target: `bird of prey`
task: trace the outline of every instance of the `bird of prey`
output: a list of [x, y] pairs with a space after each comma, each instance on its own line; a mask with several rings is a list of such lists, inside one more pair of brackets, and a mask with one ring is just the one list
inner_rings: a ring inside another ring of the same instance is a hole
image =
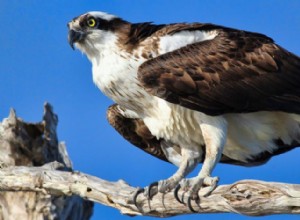
[[[217, 162], [248, 166], [257, 166], [265, 163], [273, 156], [290, 150], [300, 145], [300, 58], [278, 45], [270, 38], [262, 34], [235, 29], [207, 23], [179, 23], [157, 25], [150, 22], [140, 23], [131, 23], [111, 14], [100, 12], [89, 12], [75, 18], [68, 23], [69, 32], [68, 39], [72, 48], [76, 47], [86, 55], [92, 64], [93, 81], [103, 93], [116, 103], [108, 109], [107, 116], [110, 123], [124, 138], [151, 155], [171, 163], [178, 167], [177, 171], [169, 178], [155, 182], [141, 191], [150, 196], [159, 192], [164, 193], [174, 190], [176, 198], [182, 202], [178, 197], [178, 191], [184, 190], [186, 203], [192, 211], [191, 201], [198, 200], [198, 190], [207, 185], [210, 193], [216, 186], [219, 178], [210, 176]], [[185, 178], [199, 163], [203, 163], [199, 174], [193, 178]]]

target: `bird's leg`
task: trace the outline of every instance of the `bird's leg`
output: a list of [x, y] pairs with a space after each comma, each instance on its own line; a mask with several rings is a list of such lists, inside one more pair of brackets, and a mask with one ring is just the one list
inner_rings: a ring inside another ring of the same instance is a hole
[[210, 120], [205, 121], [200, 125], [205, 145], [206, 153], [204, 161], [201, 169], [197, 177], [188, 180], [184, 180], [180, 183], [181, 187], [187, 189], [187, 199], [189, 208], [194, 211], [191, 205], [191, 201], [194, 200], [199, 201], [198, 192], [202, 186], [206, 185], [209, 186], [208, 191], [206, 195], [212, 192], [216, 188], [218, 180], [218, 177], [212, 177], [210, 176], [214, 168], [219, 161], [221, 157], [224, 145], [226, 141], [227, 125], [226, 121], [220, 117], [211, 117]]
[[198, 163], [199, 162], [198, 158], [195, 158], [190, 155], [188, 156], [183, 156], [183, 159], [177, 171], [172, 176], [165, 180], [162, 180], [158, 182], [158, 190], [160, 193], [164, 193], [169, 192], [175, 188], [183, 178], [187, 176], [195, 167]]
[[161, 193], [165, 193], [170, 191], [174, 189], [184, 177], [190, 173], [195, 167], [199, 162], [200, 155], [192, 151], [186, 149], [182, 149], [181, 154], [180, 156], [177, 152], [177, 156], [176, 153], [173, 148], [167, 148], [169, 149], [164, 148], [169, 152], [165, 152], [167, 157], [173, 154], [173, 155], [172, 159], [167, 158], [179, 167], [177, 171], [172, 176], [165, 180], [161, 180], [153, 183], [143, 189], [138, 189], [135, 193], [133, 197], [133, 202], [137, 207], [137, 201], [136, 201], [139, 194], [144, 193], [144, 194], [149, 200], [153, 196], [159, 192]]
[[179, 168], [178, 169], [172, 176], [167, 179], [158, 181], [151, 184], [147, 187], [145, 187], [145, 191], [144, 192], [146, 197], [150, 198], [159, 192], [161, 193], [165, 193], [169, 192], [177, 186], [181, 180], [193, 170], [198, 163], [199, 161], [199, 157], [195, 157], [195, 155], [193, 155], [191, 151], [184, 151], [183, 149], [181, 160], [179, 164], [178, 163]]
[[208, 190], [205, 195], [207, 195], [211, 193], [216, 187], [219, 179], [218, 177], [211, 177], [210, 175], [213, 169], [219, 160], [216, 154], [215, 157], [206, 157], [203, 164], [202, 168], [197, 177], [191, 179], [187, 182], [186, 183], [189, 187], [185, 186], [184, 188], [189, 188], [186, 195], [187, 195], [187, 203], [190, 209], [195, 212], [191, 204], [192, 200], [199, 201], [199, 198], [198, 193], [201, 187], [205, 186], [209, 186]]

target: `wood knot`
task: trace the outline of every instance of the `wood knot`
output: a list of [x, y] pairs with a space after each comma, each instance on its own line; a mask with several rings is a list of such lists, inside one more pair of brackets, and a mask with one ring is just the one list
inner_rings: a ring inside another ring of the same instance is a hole
[[92, 190], [92, 188], [88, 187], [87, 187], [86, 191], [89, 192], [93, 191]]

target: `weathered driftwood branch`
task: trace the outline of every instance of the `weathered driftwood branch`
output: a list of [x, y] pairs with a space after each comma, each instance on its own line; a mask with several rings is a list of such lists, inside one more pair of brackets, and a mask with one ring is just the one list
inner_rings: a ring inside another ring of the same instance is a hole
[[[50, 104], [45, 104], [43, 121], [38, 123], [26, 123], [16, 116], [15, 111], [11, 110], [9, 117], [0, 122], [0, 170], [5, 168], [18, 170], [18, 166], [22, 166], [26, 169], [34, 169], [35, 166], [41, 166], [50, 162], [57, 161], [61, 162], [61, 169], [71, 171], [72, 169], [72, 164], [69, 158], [64, 144], [57, 141], [56, 128], [58, 120], [56, 115], [53, 113]], [[20, 219], [24, 220], [43, 219], [60, 219], [85, 220], [89, 219], [92, 214], [93, 208], [93, 203], [85, 200], [78, 196], [72, 196], [68, 197], [62, 196], [55, 196], [35, 190], [25, 191], [20, 188], [18, 189], [11, 185], [14, 190], [5, 190], [0, 186], [0, 220], [11, 220]], [[5, 175], [0, 177], [0, 182], [5, 182], [9, 177]], [[17, 174], [15, 182], [19, 182], [24, 179], [19, 179]]]
[[[43, 123], [32, 124], [23, 122], [15, 116], [13, 111], [9, 118], [0, 123], [0, 149], [11, 149], [6, 155], [1, 152], [0, 157], [0, 189], [0, 198], [2, 193], [36, 193], [42, 198], [82, 198], [119, 209], [123, 214], [134, 215], [143, 215], [160, 217], [164, 217], [192, 213], [189, 209], [175, 200], [172, 192], [163, 195], [159, 194], [154, 196], [150, 202], [142, 195], [138, 196], [138, 209], [132, 202], [132, 198], [136, 188], [130, 186], [123, 181], [114, 182], [110, 182], [85, 174], [71, 170], [71, 164], [63, 144], [58, 144], [55, 131], [56, 123], [50, 123], [51, 120], [57, 122], [56, 116], [52, 112], [50, 106], [46, 105], [46, 111]], [[231, 212], [254, 216], [283, 213], [296, 214], [300, 214], [300, 185], [296, 185], [280, 183], [274, 183], [250, 180], [245, 180], [229, 185], [219, 186], [212, 194], [207, 197], [201, 197], [200, 205], [193, 203], [194, 209], [201, 213], [210, 213]], [[0, 217], [5, 216], [2, 211], [14, 204], [3, 204], [0, 199]], [[91, 212], [86, 212], [89, 214], [82, 215], [81, 219], [87, 219]], [[83, 200], [78, 202], [90, 208], [92, 204], [82, 203]], [[27, 161], [32, 161], [33, 165], [39, 166], [29, 166]], [[57, 146], [58, 150], [51, 149], [51, 146]], [[12, 146], [18, 146], [18, 148], [12, 148]], [[52, 118], [49, 123], [48, 117]], [[57, 162], [53, 162], [55, 157]]]
[[[142, 194], [138, 198], [139, 209], [132, 204], [132, 196], [136, 189], [130, 186], [123, 181], [114, 182], [110, 182], [85, 174], [78, 172], [71, 172], [52, 170], [50, 165], [47, 167], [11, 167], [0, 170], [0, 189], [6, 191], [32, 191], [59, 196], [65, 195], [66, 196], [77, 195], [86, 199], [119, 209], [123, 214], [134, 215], [143, 215], [161, 217], [192, 213], [189, 209], [175, 200], [172, 192], [164, 195], [164, 198], [161, 194], [154, 196], [150, 202]], [[220, 186], [208, 197], [201, 197], [200, 205], [194, 204], [194, 209], [202, 213], [232, 212], [255, 216], [272, 214], [287, 213], [300, 214], [300, 185], [266, 182], [250, 180], [245, 180], [233, 184]], [[58, 168], [59, 163], [52, 163], [52, 168]]]

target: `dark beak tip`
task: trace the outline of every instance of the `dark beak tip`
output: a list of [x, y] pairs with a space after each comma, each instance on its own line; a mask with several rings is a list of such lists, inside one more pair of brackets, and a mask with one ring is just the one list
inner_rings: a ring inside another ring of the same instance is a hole
[[76, 42], [71, 42], [73, 41], [69, 38], [71, 37], [68, 37], [68, 42], [70, 46], [74, 51], [75, 49], [74, 43]]
[[74, 51], [75, 49], [74, 43], [75, 45], [75, 43], [80, 41], [83, 40], [84, 36], [84, 33], [80, 31], [75, 31], [77, 30], [70, 29], [68, 35], [68, 40], [69, 44]]

